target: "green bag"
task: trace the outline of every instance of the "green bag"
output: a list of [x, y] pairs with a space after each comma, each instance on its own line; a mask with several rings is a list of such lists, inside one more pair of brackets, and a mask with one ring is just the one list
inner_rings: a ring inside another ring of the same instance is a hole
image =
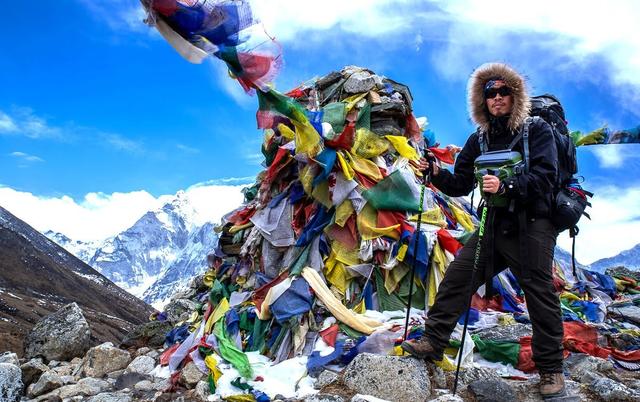
[[[477, 158], [474, 162], [476, 181], [481, 184], [483, 175], [490, 174], [496, 176], [502, 181], [506, 179], [524, 173], [525, 164], [520, 152], [508, 150], [492, 151], [484, 153]], [[489, 206], [504, 207], [508, 207], [509, 201], [505, 196], [493, 194], [487, 194], [482, 192], [483, 197]]]

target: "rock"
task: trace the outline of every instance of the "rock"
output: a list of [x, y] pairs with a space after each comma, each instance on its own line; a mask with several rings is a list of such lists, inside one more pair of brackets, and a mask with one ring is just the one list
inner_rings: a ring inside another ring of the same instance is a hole
[[[164, 310], [167, 315], [167, 321], [163, 322], [157, 322], [160, 324], [157, 324], [160, 328], [161, 324], [168, 324], [168, 328], [167, 332], [172, 328], [174, 324], [180, 321], [188, 319], [191, 314], [197, 307], [197, 303], [193, 301], [185, 299], [172, 299], [167, 305]], [[163, 334], [163, 343], [164, 341], [164, 332]]]
[[19, 401], [22, 395], [23, 385], [21, 378], [21, 370], [19, 366], [9, 363], [0, 363], [0, 400], [10, 402]]
[[132, 396], [125, 393], [111, 392], [101, 393], [86, 399], [86, 402], [133, 402]]
[[107, 374], [107, 379], [114, 379], [114, 380], [121, 376], [124, 372], [125, 374], [125, 369], [123, 369], [119, 370], [113, 371]]
[[[514, 380], [507, 380], [516, 394], [516, 400], [523, 402], [538, 402], [542, 400], [542, 398], [539, 392], [539, 377], [537, 376], [526, 381]], [[588, 401], [592, 400], [592, 397], [586, 395], [584, 390], [586, 386], [571, 380], [565, 379], [565, 385], [566, 391], [564, 396], [543, 400], [546, 402], [575, 402]]]
[[208, 396], [210, 395], [209, 384], [205, 381], [199, 381], [194, 388], [193, 397], [200, 402], [204, 402], [208, 400]]
[[[149, 348], [163, 347], [165, 340], [165, 336], [172, 328], [172, 324], [167, 321], [162, 322], [158, 321], [150, 321], [135, 327], [132, 331], [128, 333], [122, 341], [119, 347], [128, 348], [132, 347], [137, 348], [146, 348], [148, 352]], [[181, 305], [175, 307], [176, 311], [174, 313], [179, 317], [183, 313]], [[139, 354], [145, 354], [143, 352], [139, 352]]]
[[74, 376], [70, 375], [69, 375], [60, 376], [60, 377], [64, 385], [73, 384], [77, 383], [77, 379]]
[[157, 360], [161, 353], [155, 350], [152, 350], [145, 355], [147, 356]]
[[65, 364], [59, 366], [52, 369], [54, 372], [60, 376], [65, 376], [70, 375], [76, 371], [78, 367], [70, 364]]
[[357, 94], [367, 92], [374, 88], [375, 85], [375, 81], [370, 72], [363, 71], [352, 73], [352, 75], [345, 81], [343, 88], [345, 92], [352, 94]]
[[478, 402], [510, 402], [516, 400], [514, 391], [504, 380], [499, 379], [497, 380], [478, 380], [474, 381], [468, 385], [469, 392], [475, 397]]
[[532, 336], [532, 328], [530, 324], [515, 323], [517, 324], [487, 328], [474, 333], [484, 340], [496, 341], [515, 342], [519, 342], [520, 338], [526, 336]]
[[153, 391], [155, 390], [154, 383], [148, 380], [144, 380], [139, 382], [134, 385], [134, 389], [138, 391], [142, 391], [145, 392], [149, 391]]
[[22, 373], [22, 379], [25, 386], [27, 386], [34, 382], [38, 380], [42, 373], [50, 369], [43, 363], [41, 358], [35, 358], [28, 361], [20, 366]]
[[18, 366], [20, 366], [20, 362], [18, 357], [16, 353], [10, 352], [5, 352], [0, 355], [0, 363], [7, 363], [12, 364]]
[[89, 377], [101, 378], [108, 373], [125, 368], [131, 360], [130, 353], [115, 347], [109, 342], [107, 342], [92, 348], [86, 354], [80, 367], [79, 368], [82, 374]]
[[429, 371], [429, 375], [433, 387], [442, 389], [447, 388], [447, 377], [445, 372], [434, 364], [429, 363], [427, 364]]
[[606, 375], [612, 372], [613, 368], [613, 364], [609, 361], [585, 354], [579, 353], [574, 353], [564, 360], [564, 365], [569, 374], [571, 379], [578, 382], [589, 384], [597, 377], [599, 376], [599, 373]]
[[136, 350], [134, 354], [136, 358], [137, 357], [140, 356], [145, 355], [152, 350], [148, 347], [141, 347]]
[[464, 402], [464, 401], [461, 397], [457, 395], [446, 394], [444, 395], [438, 396], [437, 398], [429, 400], [429, 402]]
[[198, 382], [202, 380], [205, 376], [196, 365], [195, 363], [190, 362], [184, 366], [180, 373], [180, 377], [179, 382], [183, 385], [189, 389], [194, 388]]
[[605, 377], [601, 377], [594, 380], [589, 387], [592, 392], [601, 398], [605, 402], [614, 401], [618, 402], [627, 401], [638, 401], [640, 398], [640, 394], [634, 390], [617, 381]]
[[640, 271], [636, 271], [630, 270], [623, 266], [616, 266], [618, 267], [609, 268], [605, 270], [605, 274], [611, 276], [625, 276], [633, 279], [637, 281], [640, 281]]
[[65, 384], [64, 383], [60, 376], [56, 373], [51, 370], [43, 373], [38, 380], [38, 381], [28, 387], [27, 394], [31, 398], [39, 396], [61, 387]]
[[67, 385], [59, 389], [58, 395], [63, 399], [78, 396], [89, 397], [104, 392], [110, 389], [110, 384], [106, 381], [94, 378], [87, 377], [79, 380], [77, 384]]
[[74, 302], [63, 307], [58, 311], [47, 316], [42, 319], [33, 327], [24, 340], [25, 350], [25, 358], [30, 359], [41, 356], [47, 361], [54, 360], [62, 360], [67, 361], [79, 356], [83, 356], [90, 346], [90, 328], [79, 306]]
[[615, 316], [624, 318], [625, 320], [637, 325], [640, 325], [640, 307], [632, 305], [625, 306], [619, 307], [612, 305], [607, 308], [608, 312]]
[[355, 394], [351, 399], [351, 402], [391, 402], [386, 400], [385, 400], [368, 395], [359, 394]]
[[[474, 366], [460, 371], [459, 380], [459, 385], [465, 386], [477, 381], [496, 381], [501, 379], [494, 370], [484, 367], [476, 367]], [[448, 372], [452, 379], [451, 382], [453, 384], [455, 372]]]
[[427, 372], [426, 364], [422, 361], [414, 358], [408, 358], [393, 356], [383, 356], [366, 353], [361, 353], [345, 368], [343, 380], [348, 387], [359, 393], [371, 395], [378, 398], [399, 401], [411, 401], [424, 400], [431, 391], [431, 387]]
[[138, 356], [128, 365], [125, 371], [127, 372], [131, 372], [143, 374], [148, 374], [154, 369], [155, 365], [155, 361], [153, 358], [146, 356]]
[[338, 395], [324, 394], [319, 393], [317, 394], [305, 397], [303, 401], [306, 402], [346, 402], [344, 398], [343, 397]]
[[316, 389], [321, 389], [325, 386], [337, 380], [339, 375], [334, 372], [329, 370], [325, 370], [318, 376], [317, 380], [314, 385], [315, 390]]
[[127, 372], [129, 373], [124, 373], [119, 376], [116, 380], [115, 385], [115, 389], [120, 390], [127, 388], [132, 390], [136, 383], [149, 379], [149, 376], [140, 373], [132, 372]]

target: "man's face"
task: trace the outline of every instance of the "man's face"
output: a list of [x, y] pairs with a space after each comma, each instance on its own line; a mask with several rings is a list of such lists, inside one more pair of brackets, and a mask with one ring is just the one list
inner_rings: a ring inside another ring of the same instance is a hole
[[499, 117], [507, 115], [511, 113], [513, 106], [513, 97], [503, 80], [496, 80], [492, 87], [485, 92], [486, 104], [488, 111], [494, 116]]

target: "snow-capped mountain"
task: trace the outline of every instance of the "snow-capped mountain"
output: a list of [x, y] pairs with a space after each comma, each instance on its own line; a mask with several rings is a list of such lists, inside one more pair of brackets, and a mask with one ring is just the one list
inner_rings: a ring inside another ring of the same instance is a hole
[[164, 305], [177, 290], [187, 286], [190, 280], [195, 276], [204, 272], [207, 268], [206, 261], [206, 256], [215, 248], [218, 238], [214, 233], [214, 224], [210, 223], [206, 224], [195, 230], [190, 233], [187, 243], [178, 257], [166, 268], [161, 276], [150, 286], [145, 291], [143, 295], [144, 300], [158, 308]]
[[102, 241], [85, 242], [77, 240], [73, 240], [61, 233], [49, 230], [43, 233], [45, 236], [59, 245], [87, 264], [95, 254], [96, 250], [102, 245]]
[[101, 242], [86, 243], [72, 240], [62, 234], [48, 231], [44, 234], [107, 277], [119, 286], [137, 297], [144, 298], [149, 303], [161, 307], [163, 301], [182, 285], [187, 285], [192, 276], [206, 270], [206, 256], [215, 246], [218, 237], [213, 231], [213, 223], [197, 224], [199, 218], [188, 197], [184, 192], [180, 190], [172, 200], [156, 210], [147, 212], [128, 229]]
[[591, 264], [592, 269], [600, 272], [604, 272], [608, 268], [623, 266], [631, 270], [640, 271], [640, 244], [638, 244], [630, 249], [621, 252], [615, 256], [598, 260]]

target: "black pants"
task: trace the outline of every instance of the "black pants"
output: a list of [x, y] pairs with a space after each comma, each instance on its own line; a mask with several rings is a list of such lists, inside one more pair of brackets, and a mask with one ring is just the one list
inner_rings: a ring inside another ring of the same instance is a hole
[[[517, 279], [525, 294], [525, 298], [533, 329], [532, 340], [533, 359], [540, 372], [561, 372], [563, 359], [562, 350], [563, 328], [559, 298], [554, 289], [552, 277], [552, 265], [557, 232], [548, 219], [528, 219], [527, 224], [528, 268], [532, 280], [524, 282], [521, 278], [521, 266], [519, 254], [520, 244], [517, 227], [497, 218], [493, 228], [486, 228], [494, 232], [493, 259], [494, 275], [509, 267]], [[474, 257], [478, 237], [476, 232], [467, 242], [446, 271], [444, 278], [439, 287], [434, 304], [429, 311], [426, 323], [426, 335], [434, 347], [442, 350], [448, 345], [448, 341], [458, 319], [468, 306]], [[480, 254], [479, 268], [472, 288], [474, 293], [484, 281], [483, 273], [488, 249]]]

